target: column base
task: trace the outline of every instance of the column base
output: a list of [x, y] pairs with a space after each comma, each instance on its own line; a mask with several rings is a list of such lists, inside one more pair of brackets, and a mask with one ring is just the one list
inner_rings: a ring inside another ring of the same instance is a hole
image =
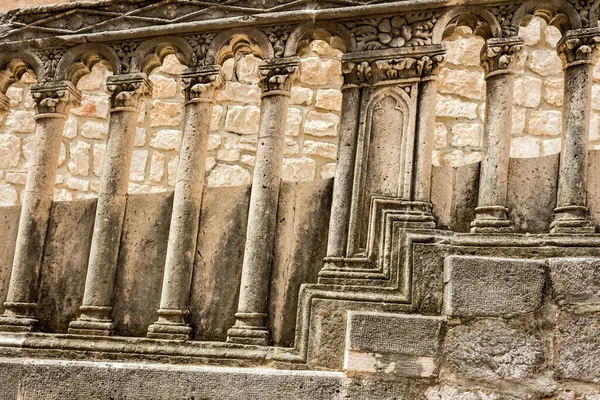
[[188, 310], [181, 310], [159, 309], [157, 312], [159, 319], [148, 328], [147, 337], [155, 339], [176, 340], [181, 340], [186, 341], [191, 339], [192, 328], [186, 323], [185, 319], [189, 312]]
[[114, 328], [113, 320], [104, 320], [82, 319], [80, 319], [73, 321], [69, 324], [68, 332], [69, 334], [89, 336], [112, 336]]
[[35, 331], [38, 323], [39, 322], [35, 316], [35, 312], [37, 308], [37, 303], [11, 302], [4, 302], [5, 311], [4, 314], [0, 316], [0, 332], [30, 332]]
[[554, 212], [555, 214], [554, 219], [551, 225], [550, 233], [565, 234], [595, 234], [595, 226], [587, 219], [589, 211], [587, 207], [579, 206], [565, 206], [555, 208]]
[[233, 327], [228, 330], [227, 341], [229, 343], [264, 346], [269, 346], [270, 331], [263, 325], [267, 314], [257, 313], [236, 313], [235, 315], [237, 319]]
[[484, 206], [475, 208], [476, 218], [471, 223], [470, 233], [510, 233], [514, 232], [514, 227], [512, 221], [508, 219], [507, 215], [508, 213], [508, 208], [501, 206]]

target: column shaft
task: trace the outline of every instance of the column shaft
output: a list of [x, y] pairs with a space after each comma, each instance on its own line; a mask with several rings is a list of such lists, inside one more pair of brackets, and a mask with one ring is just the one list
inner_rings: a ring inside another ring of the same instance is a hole
[[435, 116], [437, 89], [437, 81], [435, 77], [431, 77], [421, 82], [420, 86], [418, 102], [418, 116], [416, 136], [416, 150], [415, 154], [416, 160], [414, 167], [415, 171], [413, 187], [414, 193], [413, 200], [430, 203], [433, 143], [433, 139], [435, 132]]

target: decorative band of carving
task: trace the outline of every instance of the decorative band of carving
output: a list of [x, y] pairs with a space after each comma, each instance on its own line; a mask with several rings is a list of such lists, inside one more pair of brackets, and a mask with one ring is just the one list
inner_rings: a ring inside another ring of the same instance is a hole
[[126, 74], [109, 76], [107, 79], [107, 88], [111, 94], [110, 103], [111, 101], [111, 109], [126, 108], [124, 109], [131, 108], [138, 109], [140, 105], [140, 101], [143, 97], [152, 93], [152, 86], [145, 73], [134, 73], [132, 74]]
[[66, 115], [70, 106], [79, 104], [81, 97], [80, 91], [69, 81], [52, 81], [33, 85], [31, 89], [32, 96], [35, 102], [36, 112], [37, 116], [44, 114], [59, 114]]
[[214, 92], [223, 85], [224, 79], [221, 72], [220, 66], [216, 65], [211, 65], [209, 66], [197, 67], [192, 69], [188, 69], [183, 72], [181, 77], [182, 81], [182, 85], [184, 89], [186, 102], [214, 102]]
[[516, 57], [523, 48], [523, 40], [518, 37], [512, 37], [508, 38], [497, 38], [489, 39], [483, 47], [481, 53], [481, 63], [486, 74], [486, 78], [496, 75], [506, 73], [513, 73], [513, 65]]
[[565, 69], [577, 65], [594, 63], [594, 53], [600, 40], [600, 29], [596, 28], [588, 29], [575, 30], [567, 32], [558, 44], [557, 49], [562, 61]]
[[286, 58], [268, 60], [266, 64], [260, 66], [260, 71], [263, 93], [264, 94], [275, 92], [274, 94], [285, 94], [283, 92], [290, 92], [292, 84], [297, 74], [298, 70], [299, 61], [298, 57], [292, 57]]

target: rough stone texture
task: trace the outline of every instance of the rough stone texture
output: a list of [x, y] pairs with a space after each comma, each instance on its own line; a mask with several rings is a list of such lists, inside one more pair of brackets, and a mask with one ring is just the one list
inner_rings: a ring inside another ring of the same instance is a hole
[[2, 238], [0, 241], [0, 302], [3, 303], [6, 299], [9, 283], [17, 236], [17, 232], [19, 223], [20, 207], [16, 206], [11, 207], [0, 207], [0, 238]]
[[600, 317], [597, 313], [588, 315], [578, 315], [561, 313], [558, 319], [558, 331], [556, 335], [557, 357], [556, 373], [559, 378], [568, 379], [574, 379], [598, 383], [600, 382], [600, 337], [597, 333], [600, 328]]
[[550, 277], [552, 285], [553, 296], [558, 303], [562, 305], [573, 305], [577, 304], [586, 305], [600, 305], [600, 260], [592, 258], [556, 258], [549, 261], [550, 271]]
[[453, 257], [445, 258], [444, 280], [445, 284], [445, 301], [446, 313], [451, 316], [461, 317], [484, 316], [497, 316], [533, 312], [542, 306], [542, 292], [545, 281], [545, 263], [541, 261], [512, 259], [473, 257]]

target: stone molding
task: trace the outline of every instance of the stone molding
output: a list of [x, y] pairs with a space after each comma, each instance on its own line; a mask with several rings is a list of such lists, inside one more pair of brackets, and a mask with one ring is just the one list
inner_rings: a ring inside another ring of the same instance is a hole
[[517, 37], [511, 37], [513, 38], [499, 39], [489, 39], [483, 47], [481, 54], [481, 64], [487, 77], [503, 73], [514, 73], [513, 68], [514, 61], [523, 48], [523, 40]]
[[600, 41], [600, 29], [596, 28], [597, 29], [589, 29], [570, 31], [566, 33], [557, 46], [557, 50], [562, 61], [565, 69], [575, 65], [586, 64], [594, 64], [594, 53], [597, 49], [597, 45]]
[[146, 75], [142, 73], [134, 74], [114, 75], [107, 78], [107, 88], [111, 95], [110, 102], [111, 111], [129, 109], [138, 110], [144, 97], [152, 93], [152, 86]]
[[263, 95], [274, 94], [290, 94], [292, 83], [296, 77], [298, 70], [299, 60], [296, 56], [292, 58], [270, 60], [267, 64], [259, 66], [263, 91]]
[[214, 102], [214, 92], [223, 85], [224, 80], [219, 66], [211, 65], [212, 66], [200, 67], [193, 69], [187, 69], [181, 74], [182, 86], [184, 90], [186, 102], [203, 101]]
[[32, 86], [31, 90], [35, 103], [37, 116], [53, 114], [56, 115], [61, 115], [65, 118], [68, 111], [68, 107], [72, 105], [76, 105], [80, 102], [81, 94], [79, 90], [69, 81], [62, 81], [60, 82], [48, 82], [36, 84]]

